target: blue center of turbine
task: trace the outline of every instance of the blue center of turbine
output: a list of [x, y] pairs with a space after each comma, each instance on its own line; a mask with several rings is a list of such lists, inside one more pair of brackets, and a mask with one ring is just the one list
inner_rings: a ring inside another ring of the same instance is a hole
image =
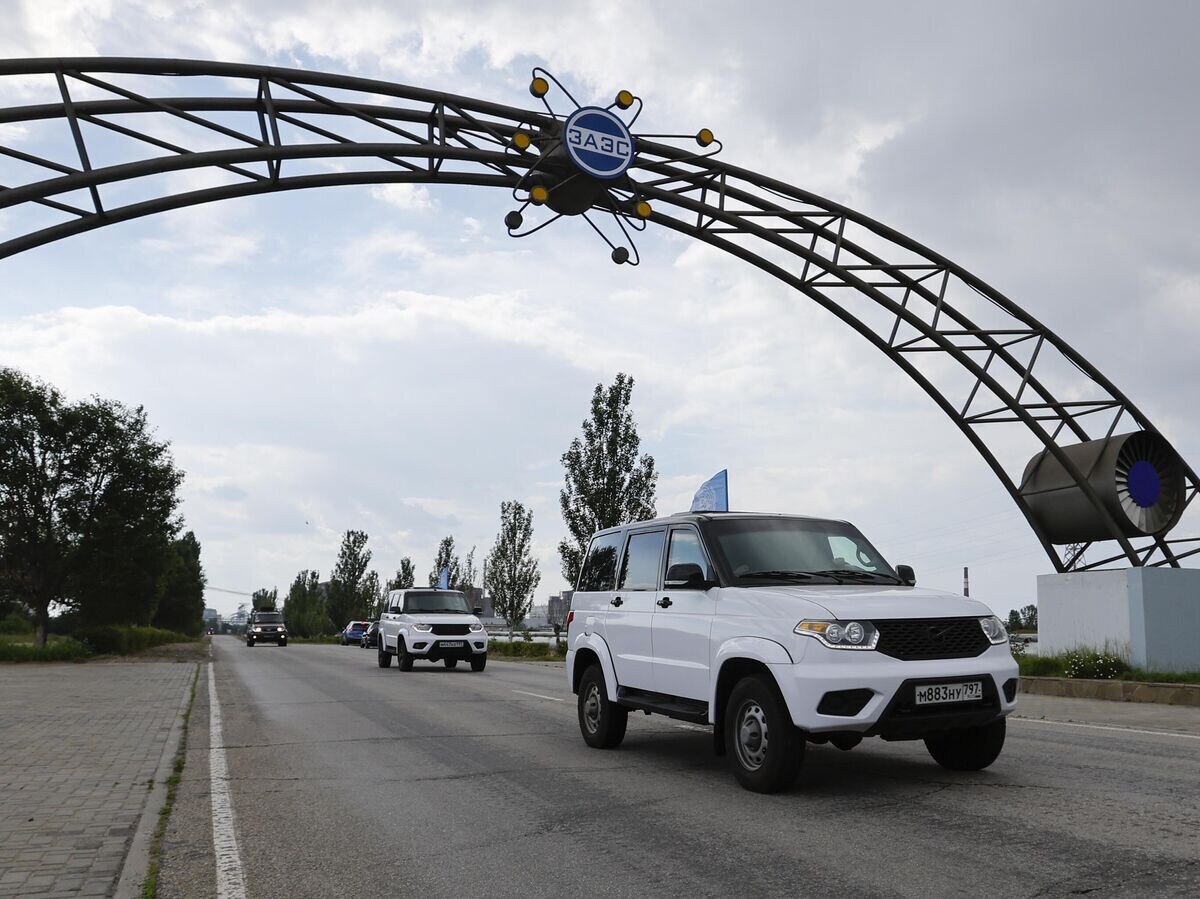
[[1132, 465], [1128, 474], [1128, 487], [1130, 495], [1134, 501], [1139, 507], [1148, 508], [1156, 504], [1161, 494], [1161, 478], [1154, 466], [1149, 461], [1139, 460]]

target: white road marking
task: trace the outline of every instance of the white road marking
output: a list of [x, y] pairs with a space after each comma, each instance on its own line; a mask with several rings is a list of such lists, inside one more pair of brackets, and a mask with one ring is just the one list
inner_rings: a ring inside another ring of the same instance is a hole
[[543, 695], [544, 694], [534, 693], [515, 689], [510, 692], [534, 697], [551, 701], [562, 702], [564, 699]]
[[1013, 719], [1028, 723], [1067, 727], [1072, 727], [1148, 735], [1161, 736], [1200, 740], [1200, 735], [1188, 734], [1176, 732], [1142, 729], [1119, 726], [1100, 725], [1061, 721], [1050, 719], [1038, 719], [1013, 715]]
[[223, 738], [221, 713], [216, 691], [213, 666], [210, 661], [208, 668], [208, 693], [210, 708], [210, 773], [214, 848], [216, 860], [216, 883], [218, 899], [246, 899], [246, 890], [234, 822], [234, 815]]

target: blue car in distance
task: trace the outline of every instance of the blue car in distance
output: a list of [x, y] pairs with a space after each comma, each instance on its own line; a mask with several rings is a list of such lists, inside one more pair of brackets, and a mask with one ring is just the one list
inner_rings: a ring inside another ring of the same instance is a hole
[[361, 646], [361, 639], [370, 626], [371, 622], [367, 621], [350, 621], [341, 633], [341, 646], [352, 645]]

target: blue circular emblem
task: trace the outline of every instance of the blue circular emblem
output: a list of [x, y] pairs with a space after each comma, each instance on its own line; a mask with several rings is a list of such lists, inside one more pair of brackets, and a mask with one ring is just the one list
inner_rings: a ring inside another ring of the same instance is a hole
[[1149, 508], [1157, 503], [1161, 494], [1161, 478], [1153, 464], [1145, 460], [1139, 460], [1132, 465], [1128, 473], [1128, 489], [1131, 497], [1140, 508]]
[[634, 155], [634, 140], [628, 128], [622, 120], [610, 111], [597, 107], [584, 107], [577, 110], [566, 119], [563, 131], [564, 146], [571, 161], [582, 171], [598, 179], [613, 180], [624, 174], [632, 163]]

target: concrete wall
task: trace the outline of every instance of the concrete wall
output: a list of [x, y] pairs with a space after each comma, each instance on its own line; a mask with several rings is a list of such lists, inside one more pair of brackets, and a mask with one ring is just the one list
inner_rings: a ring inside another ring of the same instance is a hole
[[1038, 577], [1038, 634], [1040, 655], [1054, 655], [1080, 647], [1103, 649], [1107, 645], [1110, 650], [1127, 657], [1131, 654], [1131, 631], [1129, 609], [1129, 588], [1126, 570], [1044, 575]]
[[1200, 671], [1200, 569], [1134, 568], [1120, 570], [1047, 575], [1038, 577], [1039, 641], [1041, 655], [1057, 654], [1081, 647], [1108, 650], [1124, 656], [1136, 667], [1162, 671]]
[[[1200, 569], [1141, 568], [1131, 570], [1131, 583], [1139, 583], [1141, 589], [1133, 594], [1135, 603], [1132, 618], [1133, 643], [1143, 642], [1152, 663], [1142, 667], [1163, 671], [1200, 671]], [[1136, 604], [1139, 600], [1141, 605], [1140, 616]]]

